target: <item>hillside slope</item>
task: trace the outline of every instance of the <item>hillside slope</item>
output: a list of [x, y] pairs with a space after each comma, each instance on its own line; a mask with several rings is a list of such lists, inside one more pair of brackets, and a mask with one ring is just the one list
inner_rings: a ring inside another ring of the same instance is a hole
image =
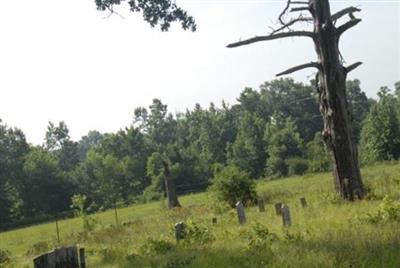
[[[315, 174], [270, 181], [260, 181], [257, 186], [258, 195], [265, 197], [267, 212], [259, 212], [256, 207], [246, 208], [247, 223], [243, 226], [238, 225], [236, 212], [214, 202], [209, 192], [181, 197], [182, 209], [165, 211], [163, 201], [123, 208], [118, 211], [120, 220], [125, 226], [114, 227], [114, 211], [109, 211], [96, 214], [95, 218], [97, 222], [95, 230], [88, 233], [83, 231], [81, 218], [70, 219], [59, 222], [61, 245], [78, 244], [86, 248], [88, 267], [252, 267], [400, 267], [400, 206], [398, 202], [389, 200], [400, 199], [400, 163], [395, 162], [381, 164], [363, 169], [363, 177], [369, 190], [368, 199], [351, 203], [342, 202], [333, 194], [331, 174]], [[9, 251], [12, 261], [6, 266], [15, 267], [31, 267], [34, 256], [50, 249], [56, 245], [55, 222], [7, 232], [0, 233], [0, 249]], [[282, 219], [276, 215], [273, 206], [274, 202], [284, 202], [291, 208], [293, 226], [287, 228], [282, 227]], [[175, 241], [173, 227], [179, 220], [188, 223], [189, 237], [178, 244]], [[306, 197], [309, 207], [302, 208], [299, 201], [299, 197]], [[212, 223], [213, 216], [217, 218], [217, 224]]]

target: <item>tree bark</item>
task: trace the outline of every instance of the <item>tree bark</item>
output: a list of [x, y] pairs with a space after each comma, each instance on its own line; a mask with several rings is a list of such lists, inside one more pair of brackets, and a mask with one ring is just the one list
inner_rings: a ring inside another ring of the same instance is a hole
[[321, 67], [317, 75], [317, 90], [319, 94], [320, 109], [323, 116], [324, 124], [323, 136], [325, 142], [331, 153], [335, 186], [337, 192], [341, 195], [343, 199], [354, 200], [354, 197], [362, 198], [364, 191], [359, 166], [357, 148], [352, 139], [352, 131], [350, 122], [349, 111], [346, 98], [346, 82], [347, 70], [342, 64], [340, 59], [339, 40], [341, 32], [334, 26], [331, 16], [329, 2], [328, 0], [310, 0], [309, 6], [314, 22], [314, 39], [315, 47]]
[[177, 207], [181, 207], [176, 193], [176, 189], [175, 184], [170, 172], [169, 165], [167, 161], [163, 160], [162, 162], [164, 169], [164, 177], [166, 193], [167, 193], [168, 207], [170, 209]]

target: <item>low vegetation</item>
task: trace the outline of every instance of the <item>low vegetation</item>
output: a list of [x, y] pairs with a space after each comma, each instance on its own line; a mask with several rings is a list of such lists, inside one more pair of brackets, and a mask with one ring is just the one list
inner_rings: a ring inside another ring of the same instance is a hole
[[[98, 223], [93, 230], [84, 230], [81, 217], [59, 221], [61, 245], [77, 244], [86, 249], [87, 261], [90, 267], [248, 267], [398, 267], [400, 263], [400, 216], [399, 202], [400, 198], [399, 184], [400, 162], [389, 162], [362, 169], [368, 190], [368, 199], [354, 202], [345, 202], [333, 194], [330, 173], [311, 174], [277, 180], [261, 181], [256, 185], [257, 194], [267, 201], [267, 212], [261, 212], [254, 206], [246, 208], [247, 224], [239, 226], [235, 209], [215, 210], [216, 203], [210, 192], [181, 196], [182, 209], [165, 210], [165, 201], [160, 201], [118, 209], [121, 225], [115, 226], [114, 211], [107, 211], [91, 215]], [[6, 267], [31, 267], [33, 257], [57, 246], [55, 222], [17, 230], [0, 233], [1, 263]], [[276, 215], [272, 205], [276, 202], [285, 202], [290, 207], [293, 225], [287, 228], [282, 227], [282, 219]], [[188, 227], [185, 238], [177, 243], [174, 234], [174, 223], [184, 221]], [[306, 197], [309, 207], [301, 208], [299, 197]], [[212, 223], [213, 217], [217, 217], [217, 223]]]

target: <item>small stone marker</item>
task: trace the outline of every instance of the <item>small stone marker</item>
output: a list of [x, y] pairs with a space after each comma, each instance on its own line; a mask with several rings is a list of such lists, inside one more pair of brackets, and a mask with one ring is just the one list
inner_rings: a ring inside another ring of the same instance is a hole
[[286, 204], [282, 204], [281, 209], [280, 208], [283, 222], [283, 225], [286, 227], [291, 226], [291, 220], [289, 208]]
[[265, 205], [264, 200], [263, 198], [259, 198], [258, 200], [258, 204], [259, 212], [265, 212]]
[[246, 223], [246, 219], [245, 214], [244, 207], [241, 201], [239, 201], [236, 203], [236, 207], [238, 216], [239, 224], [243, 225], [244, 224]]
[[177, 242], [185, 237], [185, 226], [184, 222], [180, 222], [175, 224], [175, 237]]
[[301, 199], [300, 197], [300, 202], [303, 208], [307, 207], [307, 202], [305, 198], [303, 196]]
[[35, 268], [51, 268], [62, 267], [75, 268], [79, 268], [78, 255], [77, 249], [74, 245], [73, 247], [64, 247], [56, 249], [53, 251], [42, 255], [37, 257], [33, 260]]
[[212, 223], [215, 224], [217, 223], [217, 218], [215, 217], [212, 218]]
[[282, 203], [275, 203], [274, 208], [275, 206], [276, 215], [279, 215], [277, 216], [281, 215], [281, 209]]

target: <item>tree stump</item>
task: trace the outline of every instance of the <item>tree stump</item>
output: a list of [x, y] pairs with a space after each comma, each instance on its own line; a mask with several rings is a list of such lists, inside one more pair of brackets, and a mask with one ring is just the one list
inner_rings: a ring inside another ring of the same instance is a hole
[[42, 255], [37, 257], [33, 260], [34, 264], [34, 268], [79, 268], [78, 255], [77, 249], [74, 245], [73, 247], [64, 247], [56, 249], [53, 251]]

